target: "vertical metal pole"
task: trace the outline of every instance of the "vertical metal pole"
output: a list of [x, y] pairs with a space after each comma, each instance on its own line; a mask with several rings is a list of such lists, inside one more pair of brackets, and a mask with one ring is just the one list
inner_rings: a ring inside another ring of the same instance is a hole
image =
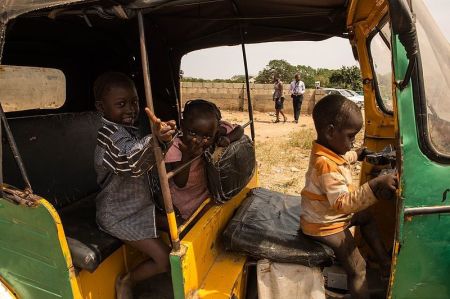
[[29, 179], [24, 165], [16, 144], [12, 133], [8, 123], [3, 109], [1, 103], [0, 104], [0, 117], [5, 129], [6, 136], [17, 165], [20, 171], [25, 184], [25, 191], [32, 193], [33, 193]]
[[245, 72], [246, 86], [247, 90], [248, 104], [248, 110], [250, 122], [251, 136], [251, 137], [254, 142], [255, 138], [255, 134], [253, 116], [253, 109], [252, 105], [250, 89], [249, 80], [248, 70], [246, 54], [245, 44], [243, 31], [241, 26], [240, 25], [241, 43], [243, 56]]
[[3, 149], [2, 130], [2, 122], [0, 119], [0, 198], [4, 198], [3, 189]]
[[[172, 244], [174, 250], [177, 251], [180, 249], [180, 244], [175, 214], [168, 182], [166, 170], [161, 148], [157, 141], [154, 144], [154, 151], [161, 187], [163, 195], [165, 208], [167, 216]], [[146, 42], [144, 24], [142, 12], [138, 10], [138, 19], [140, 42], [141, 57], [145, 91], [146, 101], [148, 107], [154, 112], [154, 108], [152, 94], [148, 58], [146, 46]], [[155, 128], [152, 122], [150, 122], [153, 137], [155, 135]]]
[[[176, 100], [177, 109], [178, 115], [178, 125], [181, 126], [181, 108], [182, 110], [181, 104], [181, 100], [179, 94], [178, 96], [178, 91], [175, 82], [174, 71], [174, 67], [173, 65], [171, 56], [169, 51], [168, 59], [169, 61], [169, 68], [172, 84], [173, 90]], [[180, 90], [181, 88], [181, 81], [180, 83]]]

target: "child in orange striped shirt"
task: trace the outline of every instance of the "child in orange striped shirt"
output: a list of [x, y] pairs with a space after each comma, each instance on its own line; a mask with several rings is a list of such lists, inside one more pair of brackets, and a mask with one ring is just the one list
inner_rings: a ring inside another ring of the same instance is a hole
[[365, 148], [355, 151], [351, 151], [356, 134], [361, 130], [363, 123], [362, 115], [357, 105], [344, 97], [339, 95], [330, 95], [323, 98], [315, 107], [313, 111], [313, 118], [317, 134], [317, 139], [314, 143], [312, 148], [305, 186], [302, 192], [301, 228], [303, 233], [327, 245], [333, 249], [337, 259], [342, 265], [347, 273], [349, 289], [353, 298], [369, 298], [366, 277], [366, 265], [364, 260], [355, 244], [353, 236], [349, 230], [351, 226], [359, 225], [363, 237], [374, 252], [384, 272], [389, 272], [390, 259], [378, 233], [375, 223], [370, 215], [365, 209], [376, 202], [378, 195], [387, 190], [395, 191], [397, 187], [397, 178], [393, 175], [380, 176], [364, 184], [360, 187], [355, 187], [352, 183], [351, 164], [364, 158]]

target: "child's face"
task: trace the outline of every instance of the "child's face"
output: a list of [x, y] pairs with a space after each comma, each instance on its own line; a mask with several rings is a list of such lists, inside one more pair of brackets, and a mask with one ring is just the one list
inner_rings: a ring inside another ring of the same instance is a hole
[[327, 129], [326, 135], [328, 147], [336, 153], [340, 155], [344, 155], [347, 152], [352, 149], [356, 134], [362, 129], [363, 121], [361, 113], [351, 113], [342, 128], [331, 126]]
[[138, 98], [137, 93], [135, 89], [130, 87], [128, 88], [126, 87], [117, 86], [109, 88], [111, 89], [106, 93], [98, 104], [97, 107], [103, 114], [104, 117], [109, 120], [116, 123], [130, 126], [134, 124], [137, 119], [139, 113], [139, 109]]
[[216, 135], [218, 131], [218, 121], [214, 118], [196, 118], [186, 120], [183, 124], [183, 143], [189, 146], [193, 143], [202, 144], [204, 149], [205, 149], [214, 143]]

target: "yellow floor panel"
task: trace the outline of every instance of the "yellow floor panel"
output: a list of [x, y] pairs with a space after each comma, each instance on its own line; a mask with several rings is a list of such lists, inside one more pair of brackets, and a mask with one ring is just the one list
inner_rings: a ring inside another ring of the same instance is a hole
[[217, 257], [205, 280], [197, 293], [198, 298], [218, 299], [229, 298], [243, 298], [243, 292], [245, 283], [243, 282], [243, 278], [245, 278], [244, 268], [246, 260], [245, 256], [229, 253], [223, 253]]

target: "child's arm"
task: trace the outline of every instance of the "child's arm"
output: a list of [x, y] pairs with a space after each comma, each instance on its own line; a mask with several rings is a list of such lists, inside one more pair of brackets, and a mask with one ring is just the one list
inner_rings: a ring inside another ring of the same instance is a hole
[[[119, 129], [109, 126], [105, 126], [100, 129], [98, 134], [97, 141], [105, 150], [103, 158], [103, 166], [119, 175], [127, 175], [135, 177], [140, 176], [150, 170], [155, 163], [153, 147], [155, 141], [150, 134], [139, 140], [134, 139], [128, 135], [123, 134]], [[176, 125], [175, 121], [161, 122], [161, 120], [155, 117], [147, 107], [146, 111], [150, 119], [156, 125], [156, 135], [158, 141], [165, 143], [169, 143], [176, 129]]]
[[[166, 163], [168, 171], [173, 170], [185, 164], [194, 158], [202, 154], [203, 147], [201, 143], [197, 143], [195, 139], [189, 146], [184, 144], [181, 141], [179, 144], [179, 149], [181, 152], [181, 161]], [[180, 172], [173, 177], [173, 180], [177, 187], [181, 188], [185, 187], [188, 181], [190, 172], [191, 164], [190, 164]]]
[[324, 193], [332, 208], [339, 213], [347, 214], [357, 212], [363, 210], [376, 202], [376, 198], [371, 188], [367, 183], [352, 191], [351, 182], [347, 182], [346, 178], [340, 173], [335, 163], [330, 163], [326, 158], [320, 158], [316, 160], [315, 166], [320, 190]]
[[358, 212], [365, 209], [375, 203], [380, 196], [379, 195], [382, 191], [387, 189], [392, 192], [396, 190], [397, 186], [397, 180], [395, 176], [391, 175], [380, 176], [364, 184], [355, 190], [350, 190], [344, 177], [338, 172], [324, 172], [319, 177], [320, 184], [323, 190], [325, 190], [326, 196], [333, 208], [340, 213], [346, 214]]

